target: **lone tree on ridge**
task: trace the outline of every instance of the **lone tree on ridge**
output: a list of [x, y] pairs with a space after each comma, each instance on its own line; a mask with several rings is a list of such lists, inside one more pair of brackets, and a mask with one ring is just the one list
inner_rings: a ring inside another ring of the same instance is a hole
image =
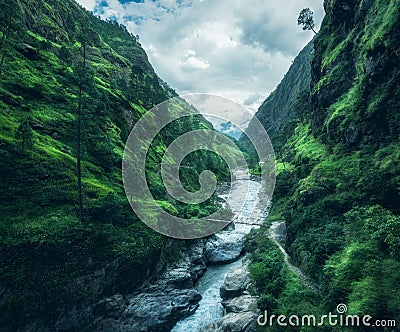
[[309, 9], [311, 8], [305, 8], [300, 11], [298, 19], [298, 25], [303, 25], [303, 30], [312, 30], [316, 35], [317, 33], [314, 29], [315, 25], [313, 17], [313, 12]]

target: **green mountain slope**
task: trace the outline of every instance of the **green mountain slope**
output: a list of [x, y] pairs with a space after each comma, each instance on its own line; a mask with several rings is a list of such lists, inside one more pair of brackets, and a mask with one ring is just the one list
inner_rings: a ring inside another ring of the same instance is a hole
[[[138, 41], [122, 25], [98, 19], [71, 0], [35, 0], [29, 1], [8, 0], [1, 2], [0, 45], [1, 72], [0, 97], [0, 245], [0, 304], [1, 308], [0, 329], [13, 331], [28, 326], [51, 326], [67, 312], [76, 312], [75, 318], [71, 322], [71, 330], [87, 323], [87, 308], [99, 297], [110, 293], [130, 291], [150, 275], [156, 266], [177, 258], [186, 244], [182, 241], [173, 241], [149, 229], [133, 213], [124, 194], [121, 175], [121, 162], [124, 145], [132, 126], [149, 109], [160, 102], [176, 95], [155, 73]], [[199, 115], [185, 118], [177, 124], [171, 124], [158, 135], [149, 151], [146, 175], [153, 194], [164, 209], [188, 218], [208, 214], [213, 208], [203, 211], [203, 205], [173, 206], [162, 184], [160, 169], [162, 155], [172, 138], [192, 129], [211, 128], [211, 124]], [[183, 170], [182, 181], [189, 191], [198, 188], [198, 175], [204, 168], [215, 169], [220, 180], [228, 178], [224, 162], [215, 155], [200, 152], [187, 158], [195, 168]], [[80, 219], [77, 183], [77, 156], [79, 151], [81, 156], [83, 214]], [[81, 135], [77, 135], [79, 122]]]
[[[290, 125], [284, 126], [271, 138], [278, 156], [278, 174], [270, 220], [285, 220], [288, 228], [286, 247], [296, 265], [303, 269], [317, 286], [320, 300], [314, 300], [313, 295], [302, 293], [302, 285], [281, 287], [266, 280], [256, 265], [252, 275], [262, 287], [260, 305], [273, 308], [272, 313], [286, 313], [296, 308], [309, 315], [312, 311], [324, 313], [334, 310], [339, 303], [347, 304], [349, 313], [370, 315], [377, 319], [399, 319], [400, 293], [399, 255], [400, 205], [399, 131], [400, 87], [400, 25], [398, 0], [383, 1], [331, 0], [324, 2], [326, 14], [320, 31], [314, 40], [315, 49], [311, 64], [311, 90], [295, 108], [296, 121], [289, 117]], [[266, 230], [259, 232], [258, 245], [270, 247]], [[271, 253], [257, 255], [255, 261], [271, 262]], [[276, 291], [269, 297], [268, 286]]]

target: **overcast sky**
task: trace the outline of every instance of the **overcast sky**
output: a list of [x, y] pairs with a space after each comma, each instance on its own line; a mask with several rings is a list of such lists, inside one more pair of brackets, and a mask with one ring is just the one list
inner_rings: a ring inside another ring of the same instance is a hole
[[114, 19], [127, 26], [129, 31], [140, 36], [140, 42], [147, 52], [149, 59], [159, 76], [180, 94], [195, 93], [212, 93], [230, 98], [243, 104], [254, 111], [277, 85], [283, 77], [295, 56], [313, 36], [313, 31], [304, 31], [297, 24], [297, 18], [301, 8], [308, 7], [313, 11], [317, 30], [324, 14], [322, 4], [324, 0], [141, 0], [129, 1], [123, 0], [77, 0], [84, 6], [103, 18]]

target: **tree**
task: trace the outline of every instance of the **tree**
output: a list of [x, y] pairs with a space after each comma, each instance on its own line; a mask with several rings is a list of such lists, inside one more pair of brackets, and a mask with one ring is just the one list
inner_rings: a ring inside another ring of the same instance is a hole
[[59, 49], [58, 54], [58, 56], [61, 61], [63, 65], [63, 68], [64, 70], [69, 63], [71, 59], [72, 55], [69, 49], [64, 45]]
[[81, 222], [83, 219], [83, 210], [82, 187], [82, 175], [81, 168], [82, 146], [81, 147], [82, 139], [82, 112], [85, 106], [84, 91], [84, 86], [88, 80], [88, 72], [86, 66], [86, 52], [87, 40], [85, 35], [81, 34], [79, 37], [81, 44], [81, 49], [82, 63], [78, 67], [76, 71], [78, 82], [79, 93], [78, 96], [77, 124], [77, 133], [76, 137], [77, 141], [77, 150], [76, 154], [77, 164], [77, 177], [78, 195], [79, 215]]
[[6, 55], [7, 49], [15, 37], [23, 31], [22, 16], [23, 16], [21, 7], [19, 2], [12, 0], [6, 0], [0, 2], [0, 41], [0, 75], [1, 75]]
[[20, 146], [22, 151], [24, 151], [32, 148], [34, 143], [33, 140], [33, 132], [29, 124], [28, 120], [24, 119], [20, 124], [17, 129], [15, 133], [15, 138], [20, 141]]
[[301, 10], [301, 11], [298, 18], [298, 25], [303, 25], [303, 30], [312, 30], [316, 35], [317, 33], [314, 29], [315, 25], [313, 17], [313, 13], [309, 8], [305, 8]]
[[78, 38], [80, 45], [80, 49], [81, 61], [80, 61], [74, 65], [73, 73], [75, 81], [78, 86], [78, 99], [76, 123], [76, 148], [77, 170], [78, 203], [79, 207], [79, 215], [81, 220], [83, 220], [83, 215], [82, 180], [82, 146], [84, 135], [83, 125], [84, 113], [89, 104], [92, 108], [96, 106], [96, 101], [92, 98], [95, 94], [94, 73], [88, 65], [87, 48], [89, 39], [85, 33], [79, 33]]

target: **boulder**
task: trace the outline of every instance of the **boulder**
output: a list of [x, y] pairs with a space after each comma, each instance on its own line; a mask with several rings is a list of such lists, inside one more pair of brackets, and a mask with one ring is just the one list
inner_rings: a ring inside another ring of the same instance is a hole
[[244, 294], [229, 300], [223, 301], [222, 304], [226, 310], [227, 313], [233, 312], [234, 313], [244, 312], [245, 311], [256, 312], [258, 311], [257, 302], [255, 298], [248, 294]]
[[198, 303], [202, 296], [194, 290], [179, 290], [171, 288], [167, 290], [162, 290], [158, 293], [144, 294], [132, 299], [122, 317], [127, 319], [130, 323], [130, 331], [165, 331], [172, 328], [176, 323], [177, 321], [190, 315], [197, 309]]
[[179, 288], [189, 288], [193, 286], [193, 281], [192, 276], [190, 272], [187, 268], [183, 267], [184, 268], [177, 268], [170, 271], [167, 271], [164, 275], [168, 283], [174, 285]]
[[209, 240], [206, 245], [206, 255], [207, 261], [211, 264], [224, 264], [232, 262], [238, 259], [241, 254], [243, 250], [244, 244], [244, 238], [243, 234], [232, 232], [226, 231], [228, 232], [222, 232], [218, 234], [213, 235]]
[[240, 295], [246, 290], [250, 282], [249, 276], [248, 278], [247, 264], [243, 264], [242, 267], [233, 270], [228, 273], [223, 284], [220, 289], [220, 294], [223, 300], [231, 299]]
[[162, 332], [170, 330], [175, 325], [177, 321], [190, 315], [197, 309], [201, 296], [196, 290], [168, 288], [166, 289], [161, 289], [157, 292], [143, 293], [137, 295], [130, 298], [128, 303], [122, 313], [114, 316], [105, 310], [108, 316], [97, 320], [95, 327], [95, 331], [105, 331], [109, 332], [114, 331], [126, 332], [130, 331], [145, 332], [151, 331], [154, 332]]
[[240, 313], [229, 313], [217, 321], [212, 323], [201, 329], [201, 332], [227, 332], [225, 331], [234, 332], [257, 332], [257, 321], [256, 323], [257, 316], [255, 313], [249, 312], [242, 312]]

